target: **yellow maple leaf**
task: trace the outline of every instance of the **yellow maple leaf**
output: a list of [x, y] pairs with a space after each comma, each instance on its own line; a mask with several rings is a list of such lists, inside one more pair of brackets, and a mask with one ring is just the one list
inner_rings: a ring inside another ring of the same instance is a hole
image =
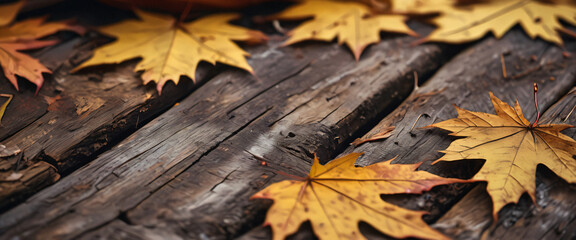
[[16, 76], [20, 76], [33, 83], [37, 86], [36, 93], [41, 87], [44, 80], [42, 73], [50, 73], [52, 72], [37, 60], [19, 51], [34, 49], [49, 46], [58, 43], [58, 41], [52, 40], [36, 40], [36, 39], [47, 36], [56, 32], [65, 30], [72, 31], [82, 34], [85, 30], [79, 26], [71, 25], [66, 22], [52, 22], [44, 23], [45, 18], [38, 18], [30, 19], [15, 23], [11, 25], [10, 24], [24, 2], [17, 2], [0, 6], [0, 63], [5, 75], [15, 88], [19, 89]]
[[491, 197], [494, 205], [493, 214], [495, 220], [500, 209], [509, 203], [517, 203], [522, 194], [526, 192], [535, 202], [535, 176], [537, 165], [542, 164], [570, 183], [576, 183], [576, 162], [573, 158], [576, 153], [576, 141], [559, 132], [573, 126], [562, 124], [532, 125], [523, 115], [520, 107], [517, 101], [514, 108], [503, 102], [490, 93], [491, 100], [497, 115], [479, 112], [473, 112], [456, 107], [459, 117], [428, 126], [444, 129], [453, 132], [451, 135], [465, 138], [455, 140], [446, 150], [442, 151], [445, 155], [436, 161], [453, 161], [465, 159], [486, 159], [482, 169], [472, 178], [476, 180], [487, 181], [487, 190]]
[[562, 26], [559, 19], [576, 26], [576, 5], [567, 1], [558, 1], [550, 2], [534, 0], [503, 0], [469, 1], [465, 4], [458, 4], [458, 0], [433, 0], [428, 2], [421, 0], [412, 0], [403, 3], [399, 0], [393, 0], [400, 11], [418, 13], [440, 11], [440, 16], [432, 19], [432, 22], [439, 27], [422, 41], [439, 41], [453, 43], [460, 43], [480, 39], [489, 32], [493, 33], [496, 38], [500, 38], [513, 26], [520, 24], [528, 35], [532, 38], [539, 37], [554, 44], [562, 45], [562, 40], [558, 32], [563, 32], [576, 37], [576, 34]]
[[4, 104], [0, 105], [0, 125], [3, 116], [8, 105], [12, 99], [13, 97], [13, 95], [9, 94], [0, 94], [0, 97], [9, 98], [2, 103]]
[[410, 14], [423, 14], [436, 13], [446, 9], [450, 6], [450, 7], [458, 2], [458, 0], [388, 0], [390, 5], [391, 12], [395, 13]]
[[157, 82], [157, 89], [159, 93], [166, 82], [173, 81], [177, 84], [181, 75], [187, 76], [194, 80], [197, 66], [200, 61], [206, 61], [213, 64], [218, 62], [244, 69], [252, 73], [252, 69], [244, 57], [250, 55], [230, 40], [239, 40], [257, 42], [268, 39], [263, 33], [227, 24], [233, 19], [237, 18], [237, 14], [220, 14], [207, 16], [190, 23], [178, 23], [174, 17], [137, 10], [136, 13], [142, 20], [129, 20], [98, 29], [103, 33], [117, 38], [117, 40], [96, 50], [93, 57], [73, 70], [75, 71], [88, 66], [119, 63], [134, 58], [143, 58], [136, 67], [134, 71], [144, 71], [142, 78], [145, 85], [151, 81]]
[[380, 41], [380, 31], [400, 33], [404, 33], [415, 36], [418, 35], [405, 24], [405, 17], [398, 15], [372, 15], [369, 7], [363, 4], [354, 2], [316, 1], [307, 1], [290, 8], [275, 16], [275, 18], [287, 20], [294, 20], [315, 17], [289, 32], [290, 38], [283, 44], [288, 45], [305, 40], [314, 39], [312, 40], [331, 41], [338, 36], [339, 45], [345, 43], [352, 51], [357, 61], [364, 49], [369, 45]]
[[381, 199], [380, 194], [420, 193], [437, 185], [469, 181], [457, 179], [443, 178], [424, 171], [414, 171], [421, 164], [390, 164], [391, 160], [364, 167], [355, 167], [354, 162], [362, 153], [352, 153], [321, 166], [316, 156], [309, 176], [300, 181], [294, 180], [283, 181], [272, 185], [254, 195], [252, 199], [257, 198], [272, 199], [274, 203], [268, 211], [265, 224], [271, 226], [275, 240], [283, 239], [287, 236], [295, 233], [301, 224], [306, 221], [310, 221], [314, 231], [320, 239], [364, 239], [358, 228], [358, 222], [362, 221], [368, 223], [376, 229], [390, 236], [398, 238], [413, 237], [437, 239], [447, 239], [444, 235], [429, 227], [421, 218], [424, 212], [408, 210], [386, 202]]
[[12, 22], [12, 21], [15, 17], [23, 5], [25, 1], [17, 1], [17, 2], [5, 4], [1, 6], [0, 7], [0, 27], [7, 25]]

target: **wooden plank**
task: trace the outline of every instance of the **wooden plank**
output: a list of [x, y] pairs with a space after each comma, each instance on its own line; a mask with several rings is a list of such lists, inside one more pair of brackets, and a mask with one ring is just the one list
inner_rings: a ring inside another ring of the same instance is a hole
[[[537, 206], [533, 204], [531, 199], [524, 194], [519, 203], [508, 205], [500, 211], [498, 221], [493, 224], [491, 199], [485, 190], [485, 185], [476, 188], [466, 196], [440, 219], [435, 225], [460, 239], [477, 239], [483, 236], [489, 239], [524, 238], [531, 239], [570, 239], [576, 236], [573, 225], [576, 220], [576, 192], [572, 187], [549, 170], [539, 166], [537, 173]], [[570, 114], [576, 103], [576, 88], [572, 88], [570, 92], [545, 112], [542, 118], [543, 123], [555, 123], [576, 124], [576, 117]], [[576, 138], [576, 129], [572, 128], [562, 132], [573, 138]]]
[[[90, 56], [93, 48], [105, 38], [92, 33], [88, 39], [75, 38], [45, 50], [40, 55], [41, 60], [48, 59], [45, 63], [54, 71], [38, 96], [34, 96], [35, 88], [28, 87], [22, 94], [9, 90], [16, 96], [8, 109], [0, 130], [0, 138], [4, 137], [2, 144], [8, 147], [17, 147], [23, 151], [23, 159], [11, 158], [4, 161], [0, 177], [0, 213], [11, 206], [59, 179], [59, 175], [65, 175], [92, 160], [97, 153], [124, 138], [162, 112], [170, 108], [180, 99], [193, 91], [197, 87], [188, 79], [183, 79], [177, 87], [167, 83], [162, 96], [158, 96], [152, 86], [142, 86], [141, 81], [133, 71], [136, 61], [132, 61], [118, 65], [77, 74], [69, 74], [70, 70], [81, 61]], [[202, 64], [197, 73], [197, 80], [201, 83], [215, 74], [212, 67]], [[5, 181], [16, 171], [27, 181]], [[6, 80], [0, 79], [0, 84], [7, 85]]]
[[[399, 163], [407, 163], [415, 161], [427, 161], [421, 168], [444, 176], [472, 177], [480, 163], [455, 163], [428, 165], [429, 161], [436, 159], [441, 155], [433, 152], [446, 148], [451, 141], [445, 134], [437, 130], [416, 129], [416, 128], [457, 116], [452, 107], [441, 107], [448, 102], [464, 108], [476, 111], [494, 112], [486, 92], [491, 91], [511, 105], [517, 98], [526, 117], [532, 120], [536, 119], [531, 88], [534, 81], [540, 85], [539, 99], [540, 109], [548, 109], [575, 84], [575, 69], [568, 67], [576, 63], [574, 58], [565, 58], [562, 53], [562, 49], [541, 42], [529, 41], [523, 34], [510, 33], [501, 41], [483, 46], [487, 48], [476, 47], [456, 58], [451, 62], [460, 62], [470, 69], [463, 69], [457, 64], [448, 63], [424, 86], [420, 89], [420, 93], [432, 92], [445, 88], [443, 92], [427, 98], [420, 103], [408, 103], [406, 108], [400, 106], [397, 111], [380, 123], [378, 127], [393, 126], [401, 130], [397, 135], [381, 143], [376, 143], [356, 149], [370, 153], [364, 160], [368, 163], [378, 158], [386, 158], [399, 154]], [[456, 239], [478, 239], [483, 230], [491, 223], [491, 203], [486, 193], [476, 190], [484, 185], [479, 186], [458, 203], [459, 208], [453, 208], [443, 220], [434, 225]], [[430, 211], [431, 215], [427, 217], [428, 221], [433, 221], [442, 215], [442, 211], [438, 211], [434, 208], [449, 208], [454, 201], [430, 204], [433, 208], [419, 207], [415, 204], [422, 200], [416, 199], [405, 205], [410, 208]], [[504, 80], [500, 75], [498, 58], [501, 53], [505, 53], [505, 58], [509, 68], [508, 76], [520, 76], [519, 78]], [[458, 191], [454, 191], [452, 196], [448, 195], [448, 199], [458, 199], [469, 187]], [[498, 235], [494, 239], [505, 239], [516, 235]], [[431, 117], [423, 117], [417, 122], [418, 115], [426, 113]], [[565, 212], [576, 212], [572, 209], [564, 208]], [[574, 42], [567, 45], [569, 49], [574, 47]], [[401, 120], [397, 122], [398, 117], [397, 113], [401, 114]], [[536, 56], [536, 61], [531, 60], [532, 55]], [[415, 124], [415, 130], [408, 131]], [[435, 195], [426, 198], [437, 199]], [[376, 154], [375, 158], [369, 157]], [[563, 221], [559, 218], [555, 221]]]
[[98, 239], [115, 240], [124, 240], [128, 239], [141, 240], [156, 240], [160, 239], [165, 240], [182, 240], [183, 238], [173, 233], [169, 232], [165, 232], [161, 230], [156, 229], [152, 229], [142, 226], [138, 226], [130, 225], [120, 220], [115, 220], [103, 227], [88, 232], [77, 239], [92, 240]]
[[[446, 148], [452, 140], [445, 132], [435, 129], [421, 129], [421, 127], [457, 116], [456, 112], [452, 104], [475, 111], [494, 112], [489, 99], [488, 91], [493, 91], [495, 95], [509, 103], [517, 99], [523, 108], [525, 116], [529, 119], [535, 119], [532, 90], [534, 81], [540, 85], [540, 108], [546, 109], [571, 88], [575, 83], [576, 69], [569, 67], [575, 64], [575, 59], [563, 57], [561, 49], [541, 41], [530, 40], [523, 32], [516, 29], [506, 35], [500, 40], [488, 38], [461, 53], [446, 64], [430, 79], [397, 108], [373, 128], [366, 136], [372, 135], [389, 126], [396, 126], [394, 133], [388, 140], [366, 143], [356, 148], [350, 147], [343, 152], [365, 152], [357, 163], [361, 165], [368, 165], [398, 156], [394, 163], [411, 163], [424, 162], [420, 168], [442, 176], [455, 177], [471, 177], [478, 169], [480, 162], [459, 162], [430, 165], [431, 161], [440, 158], [438, 151]], [[465, 185], [457, 185], [437, 187], [422, 195], [412, 196], [402, 196], [391, 202], [409, 209], [429, 211], [430, 215], [424, 216], [424, 220], [431, 223], [437, 219], [470, 190], [473, 184]], [[522, 76], [514, 79], [503, 79], [500, 60], [500, 54], [504, 54], [509, 71], [507, 76]], [[265, 236], [266, 229], [259, 227], [242, 236], [248, 240], [254, 236]], [[470, 222], [470, 227], [474, 228], [478, 222]], [[468, 232], [462, 231], [463, 240]], [[534, 62], [532, 55], [536, 58]]]
[[[249, 196], [272, 179], [282, 179], [273, 172], [279, 170], [303, 175], [309, 166], [310, 154], [316, 151], [324, 161], [338, 148], [342, 147], [359, 128], [408, 95], [412, 89], [413, 70], [425, 75], [435, 70], [446, 56], [443, 49], [433, 44], [414, 47], [409, 46], [413, 38], [393, 38], [372, 47], [357, 64], [348, 50], [335, 44], [303, 44], [297, 47], [279, 48], [279, 42], [270, 42], [269, 46], [253, 49], [251, 64], [255, 68], [256, 78], [236, 70], [227, 71], [208, 82], [174, 108], [154, 120], [124, 141], [89, 164], [1, 216], [0, 229], [7, 238], [18, 236], [23, 238], [62, 239], [74, 238], [117, 219], [149, 227], [163, 228], [162, 232], [171, 232], [197, 237], [202, 234], [219, 238], [238, 234], [257, 214], [262, 212], [263, 207], [248, 200]], [[260, 162], [252, 154], [268, 159], [268, 167], [260, 166]]]

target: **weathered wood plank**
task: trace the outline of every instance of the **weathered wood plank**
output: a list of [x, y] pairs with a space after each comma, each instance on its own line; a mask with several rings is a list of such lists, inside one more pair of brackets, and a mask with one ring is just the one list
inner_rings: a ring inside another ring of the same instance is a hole
[[144, 226], [136, 226], [128, 224], [120, 220], [114, 220], [108, 224], [104, 227], [99, 228], [89, 232], [77, 238], [79, 239], [86, 240], [98, 240], [96, 239], [105, 240], [126, 240], [130, 239], [139, 240], [182, 240], [183, 238], [173, 233], [169, 232], [165, 232], [161, 230], [148, 228]]
[[[569, 67], [575, 63], [575, 59], [567, 59], [563, 57], [561, 49], [541, 41], [533, 41], [520, 31], [514, 30], [500, 40], [488, 38], [464, 51], [443, 66], [436, 74], [369, 132], [365, 136], [370, 136], [389, 126], [396, 126], [394, 133], [388, 140], [366, 143], [356, 148], [349, 147], [344, 152], [365, 152], [357, 163], [366, 165], [396, 157], [395, 163], [414, 163], [425, 161], [420, 168], [443, 176], [458, 177], [471, 177], [479, 167], [477, 163], [466, 162], [430, 165], [431, 161], [441, 157], [437, 151], [447, 148], [452, 139], [444, 132], [433, 129], [419, 129], [421, 127], [457, 116], [452, 104], [475, 111], [493, 112], [487, 91], [493, 91], [495, 95], [508, 102], [518, 99], [527, 118], [534, 119], [535, 112], [532, 101], [532, 84], [537, 81], [540, 86], [540, 100], [541, 108], [546, 109], [570, 89], [575, 83], [576, 69]], [[417, 196], [404, 196], [399, 199], [390, 198], [393, 203], [410, 209], [427, 211], [431, 214], [423, 218], [430, 223], [437, 219], [462, 197], [474, 184], [468, 185], [440, 186], [427, 193]], [[508, 76], [524, 76], [514, 79], [503, 79], [500, 60], [500, 54], [504, 54], [509, 69]], [[249, 239], [253, 236], [262, 236], [265, 228], [257, 228], [243, 237]], [[532, 55], [536, 56], [536, 61], [532, 60]], [[471, 227], [475, 226], [476, 222], [471, 222]], [[462, 240], [467, 232], [462, 232]], [[552, 76], [556, 80], [549, 80]]]
[[[537, 171], [537, 206], [533, 204], [531, 199], [524, 194], [519, 203], [508, 205], [500, 211], [498, 221], [494, 224], [491, 214], [492, 205], [491, 200], [485, 189], [485, 185], [476, 188], [468, 194], [439, 220], [435, 225], [460, 239], [478, 239], [482, 236], [491, 239], [521, 238], [534, 239], [570, 239], [576, 236], [576, 232], [572, 225], [576, 219], [576, 193], [575, 188], [542, 166]], [[576, 88], [573, 88], [568, 94], [546, 111], [542, 117], [542, 123], [555, 123], [576, 124], [576, 117], [570, 113], [576, 104]], [[576, 129], [572, 128], [562, 132], [573, 138], [576, 137]]]
[[[169, 85], [162, 96], [153, 96], [153, 89], [142, 86], [140, 81], [132, 71], [133, 64], [124, 64], [101, 76], [90, 74], [81, 74], [69, 75], [65, 73], [73, 67], [69, 62], [53, 74], [54, 79], [58, 84], [61, 93], [53, 96], [47, 101], [53, 101], [42, 116], [2, 142], [5, 146], [17, 146], [23, 151], [24, 157], [20, 163], [19, 172], [27, 179], [31, 179], [27, 186], [27, 192], [34, 192], [49, 183], [41, 175], [35, 176], [39, 172], [27, 168], [38, 162], [46, 162], [52, 164], [54, 168], [44, 165], [48, 169], [57, 170], [57, 174], [67, 174], [91, 160], [94, 154], [109, 144], [114, 143], [139, 127], [161, 112], [171, 107], [178, 99], [192, 91], [194, 87], [191, 81], [183, 81], [177, 88], [173, 85]], [[0, 187], [5, 190], [9, 199], [4, 198], [0, 199], [1, 210], [28, 195], [19, 190], [23, 187], [16, 184], [14, 188], [0, 182]], [[60, 52], [64, 48], [72, 48], [79, 40], [69, 42], [54, 51]], [[12, 170], [18, 165], [16, 158], [11, 158]], [[203, 79], [207, 71], [199, 71], [199, 79]]]
[[[524, 35], [511, 33], [501, 41], [483, 46], [492, 48], [492, 50], [471, 48], [475, 55], [464, 57], [472, 52], [465, 53], [452, 60], [469, 66], [470, 71], [447, 63], [424, 87], [419, 90], [420, 93], [432, 92], [444, 88], [443, 92], [427, 98], [423, 104], [409, 103], [404, 110], [402, 105], [398, 110], [403, 116], [402, 120], [396, 121], [395, 113], [380, 123], [380, 127], [392, 125], [401, 130], [396, 136], [381, 143], [376, 143], [356, 149], [368, 152], [365, 162], [372, 162], [370, 155], [379, 154], [379, 157], [389, 158], [392, 153], [400, 155], [398, 162], [411, 162], [415, 159], [428, 161], [436, 159], [440, 155], [434, 151], [446, 148], [451, 140], [437, 130], [413, 130], [411, 136], [409, 130], [420, 114], [426, 113], [430, 116], [416, 122], [416, 128], [453, 117], [457, 114], [451, 107], [447, 109], [439, 105], [449, 102], [464, 108], [476, 111], [494, 112], [487, 96], [487, 91], [494, 91], [496, 95], [511, 104], [513, 100], [518, 99], [528, 119], [535, 119], [535, 111], [531, 89], [532, 81], [540, 84], [539, 100], [541, 109], [547, 109], [576, 83], [575, 70], [570, 67], [576, 60], [563, 57], [561, 48], [527, 40]], [[490, 221], [491, 202], [486, 193], [482, 193], [475, 189], [457, 204], [461, 207], [451, 210], [445, 218], [449, 223], [442, 221], [435, 225], [457, 239], [472, 239], [479, 238], [481, 233]], [[428, 166], [426, 164], [421, 167], [438, 174], [456, 176], [471, 176], [478, 165], [452, 163], [435, 166]], [[516, 79], [504, 80], [498, 68], [500, 64], [498, 60], [500, 53], [506, 53], [506, 61], [514, 72], [508, 72], [508, 76], [523, 76]], [[441, 212], [424, 208], [432, 213], [431, 220], [441, 216]], [[468, 73], [461, 77], [452, 76], [453, 80], [448, 80], [451, 74], [462, 76], [463, 73]], [[567, 116], [569, 109], [562, 109], [553, 111], [562, 111]], [[563, 208], [574, 216], [574, 209]], [[404, 146], [410, 146], [412, 142], [414, 149], [407, 150]], [[573, 42], [567, 45], [569, 49], [575, 47]], [[529, 59], [533, 55], [537, 57], [536, 62]], [[494, 238], [499, 239], [506, 238], [503, 234]], [[453, 169], [462, 169], [459, 174]], [[487, 214], [479, 209], [489, 210]], [[486, 75], [482, 69], [487, 69]], [[563, 221], [559, 217], [556, 221]], [[438, 203], [432, 205], [438, 207]], [[473, 202], [469, 199], [478, 200]], [[482, 70], [471, 70], [475, 68]]]
[[[239, 234], [257, 213], [262, 212], [262, 206], [249, 201], [248, 197], [273, 178], [275, 169], [302, 174], [307, 172], [311, 152], [317, 152], [323, 160], [327, 159], [361, 127], [381, 113], [386, 108], [406, 97], [412, 89], [413, 70], [425, 75], [435, 70], [446, 56], [442, 48], [432, 44], [409, 48], [412, 38], [405, 37], [385, 41], [370, 48], [361, 61], [355, 64], [348, 50], [335, 44], [304, 44], [297, 47], [279, 48], [278, 41], [251, 51], [253, 55], [251, 62], [258, 77], [254, 78], [241, 71], [229, 70], [212, 79], [175, 107], [160, 116], [96, 160], [1, 216], [0, 229], [7, 238], [15, 236], [48, 239], [70, 239], [119, 218], [131, 223], [156, 228], [188, 237], [211, 236], [218, 238]], [[252, 154], [268, 159], [270, 167], [262, 167]], [[251, 208], [258, 208], [253, 212], [245, 212]]]
[[[132, 71], [137, 61], [129, 61], [119, 65], [92, 69], [75, 74], [69, 74], [70, 70], [90, 56], [95, 47], [110, 40], [93, 32], [84, 37], [71, 37], [65, 42], [43, 50], [36, 54], [53, 72], [38, 95], [34, 96], [34, 89], [29, 85], [23, 93], [15, 93], [11, 86], [6, 90], [16, 95], [9, 108], [0, 131], [1, 144], [11, 147], [16, 146], [23, 151], [23, 159], [13, 158], [3, 161], [0, 173], [0, 213], [34, 193], [58, 180], [60, 175], [66, 175], [93, 159], [96, 154], [121, 140], [158, 115], [171, 107], [179, 100], [197, 88], [189, 79], [182, 79], [177, 87], [171, 82], [165, 87], [162, 96], [158, 96], [153, 86], [143, 86], [137, 74]], [[199, 85], [216, 74], [215, 68], [202, 63], [197, 72], [196, 80]], [[95, 9], [76, 3], [69, 7], [79, 10], [74, 13], [80, 18], [89, 18], [89, 22], [95, 20], [85, 13]], [[97, 9], [109, 11], [110, 15], [121, 15], [122, 11], [102, 7], [96, 4]], [[22, 179], [6, 181], [16, 170], [22, 175]], [[66, 7], [57, 11], [70, 15], [70, 9]], [[4, 79], [0, 79], [1, 86], [9, 84]]]

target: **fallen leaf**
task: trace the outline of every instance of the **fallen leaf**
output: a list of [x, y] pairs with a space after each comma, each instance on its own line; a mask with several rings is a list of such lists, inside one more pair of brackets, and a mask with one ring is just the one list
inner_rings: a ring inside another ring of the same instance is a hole
[[356, 147], [364, 143], [378, 140], [385, 139], [391, 136], [393, 131], [396, 128], [393, 126], [389, 126], [391, 127], [386, 127], [382, 129], [377, 133], [376, 134], [356, 139], [350, 144]]
[[42, 85], [44, 80], [42, 73], [50, 73], [52, 72], [48, 69], [37, 60], [25, 54], [18, 52], [21, 50], [26, 50], [40, 48], [53, 45], [57, 43], [57, 41], [27, 41], [29, 42], [15, 43], [0, 43], [0, 65], [1, 65], [5, 75], [15, 88], [19, 91], [16, 75], [20, 76], [35, 84], [37, 88], [36, 92], [38, 92]]
[[398, 238], [413, 237], [436, 239], [448, 239], [445, 236], [428, 226], [421, 218], [424, 212], [408, 210], [383, 201], [380, 194], [420, 193], [438, 185], [459, 182], [469, 182], [466, 180], [443, 178], [424, 171], [414, 171], [421, 164], [390, 164], [391, 160], [364, 167], [355, 167], [354, 163], [361, 153], [352, 153], [321, 166], [315, 157], [309, 176], [300, 181], [294, 180], [283, 181], [272, 185], [252, 196], [252, 198], [274, 199], [274, 203], [268, 211], [265, 224], [271, 226], [275, 240], [283, 239], [287, 236], [295, 233], [303, 222], [310, 221], [314, 231], [320, 239], [364, 239], [358, 228], [359, 221], [368, 223], [376, 229], [390, 236]]
[[13, 97], [13, 95], [9, 94], [0, 94], [0, 97], [4, 97], [9, 99], [5, 101], [4, 102], [1, 106], [0, 104], [0, 123], [1, 125], [1, 121], [4, 114], [8, 105], [12, 99]]
[[[420, 42], [431, 41], [438, 41], [452, 43], [462, 43], [479, 39], [485, 36], [488, 32], [492, 32], [496, 38], [500, 38], [512, 27], [519, 24], [531, 38], [539, 37], [545, 40], [559, 45], [563, 43], [558, 31], [574, 36], [575, 33], [562, 26], [559, 19], [576, 26], [576, 6], [566, 1], [554, 1], [550, 2], [533, 0], [501, 0], [469, 1], [465, 4], [458, 4], [458, 0], [434, 0], [430, 2], [421, 3], [420, 8], [430, 12], [435, 8], [441, 15], [431, 20], [438, 28]], [[423, 12], [416, 7], [412, 7], [405, 11], [413, 10], [416, 14]]]
[[81, 34], [83, 34], [85, 30], [81, 27], [76, 25], [71, 25], [71, 21], [51, 22], [45, 22], [46, 17], [37, 18], [29, 19], [15, 23], [10, 26], [6, 26], [0, 29], [0, 42], [5, 43], [9, 43], [33, 41], [40, 38], [53, 34], [60, 31], [72, 31]]
[[354, 2], [316, 1], [305, 1], [291, 8], [289, 8], [273, 18], [288, 20], [295, 20], [313, 17], [313, 19], [305, 22], [287, 34], [291, 37], [283, 45], [288, 45], [306, 40], [311, 40], [331, 41], [337, 37], [339, 44], [345, 43], [352, 51], [357, 61], [364, 49], [370, 44], [376, 43], [380, 41], [380, 31], [400, 33], [404, 33], [415, 36], [418, 35], [405, 24], [405, 17], [398, 15], [373, 15], [369, 7], [363, 4]]
[[576, 141], [559, 132], [573, 126], [562, 124], [549, 124], [532, 126], [524, 116], [518, 103], [513, 108], [490, 93], [491, 100], [497, 115], [479, 112], [473, 112], [456, 107], [459, 116], [427, 127], [435, 127], [450, 131], [453, 136], [464, 137], [454, 141], [446, 150], [442, 151], [445, 155], [436, 161], [453, 161], [465, 159], [486, 159], [483, 167], [472, 179], [488, 182], [487, 190], [491, 197], [494, 205], [493, 214], [495, 220], [500, 209], [508, 203], [517, 203], [522, 194], [526, 192], [535, 202], [535, 176], [537, 165], [542, 164], [570, 183], [576, 183], [576, 162], [573, 157], [576, 153]]
[[[36, 92], [41, 88], [44, 80], [42, 73], [51, 73], [51, 71], [41, 64], [38, 60], [18, 51], [40, 48], [56, 44], [59, 41], [47, 40], [35, 40], [47, 36], [59, 31], [73, 31], [81, 34], [85, 31], [81, 27], [71, 25], [66, 22], [54, 22], [44, 23], [45, 18], [40, 18], [30, 19], [8, 25], [12, 21], [22, 4], [22, 2], [13, 3], [0, 6], [0, 37], [0, 63], [5, 75], [15, 88], [19, 91], [16, 75], [24, 78], [38, 86]], [[9, 15], [3, 15], [4, 12], [9, 12]]]
[[441, 12], [447, 5], [451, 6], [458, 3], [458, 0], [389, 0], [391, 7], [391, 13], [410, 14], [427, 14]]
[[157, 89], [159, 93], [166, 82], [173, 81], [177, 84], [181, 75], [187, 76], [194, 80], [197, 66], [200, 61], [206, 61], [213, 64], [218, 62], [244, 69], [252, 73], [252, 69], [245, 59], [249, 54], [236, 45], [232, 40], [259, 42], [268, 39], [263, 33], [227, 24], [238, 16], [234, 14], [220, 14], [208, 16], [189, 23], [179, 23], [171, 16], [150, 13], [138, 9], [136, 13], [142, 20], [130, 20], [111, 25], [99, 29], [103, 33], [118, 38], [115, 42], [97, 49], [91, 59], [77, 67], [73, 71], [90, 66], [105, 64], [113, 64], [136, 58], [142, 58], [134, 71], [144, 71], [142, 78], [145, 85], [151, 81], [157, 82]]
[[18, 1], [16, 2], [10, 3], [0, 6], [0, 27], [2, 27], [9, 24], [15, 17], [23, 5], [25, 1]]

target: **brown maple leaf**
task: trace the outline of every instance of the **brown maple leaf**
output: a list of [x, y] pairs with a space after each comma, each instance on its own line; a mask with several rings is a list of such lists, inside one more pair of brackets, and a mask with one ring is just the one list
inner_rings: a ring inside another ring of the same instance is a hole
[[47, 36], [56, 32], [65, 30], [72, 31], [82, 34], [85, 30], [78, 26], [71, 25], [67, 22], [54, 22], [44, 23], [44, 18], [29, 19], [9, 25], [15, 16], [22, 3], [17, 3], [0, 6], [0, 13], [7, 12], [13, 13], [7, 17], [4, 16], [0, 18], [0, 27], [0, 63], [5, 75], [15, 88], [19, 91], [16, 75], [20, 76], [35, 84], [37, 87], [36, 93], [41, 87], [44, 80], [42, 73], [50, 73], [51, 71], [41, 64], [38, 60], [18, 51], [40, 48], [56, 44], [59, 41], [49, 40], [36, 40], [36, 39]]
[[390, 164], [391, 160], [364, 167], [355, 167], [354, 163], [361, 153], [352, 153], [321, 166], [315, 157], [309, 176], [299, 181], [289, 180], [276, 183], [257, 193], [252, 198], [273, 199], [274, 203], [267, 213], [265, 225], [269, 225], [272, 229], [275, 240], [283, 239], [287, 236], [296, 232], [302, 223], [309, 220], [316, 235], [321, 239], [364, 239], [358, 228], [359, 220], [368, 223], [376, 229], [390, 236], [398, 238], [413, 237], [439, 239], [447, 239], [444, 235], [429, 227], [421, 218], [424, 212], [408, 210], [383, 201], [380, 194], [420, 193], [438, 185], [460, 182], [469, 182], [466, 180], [443, 178], [424, 171], [414, 171], [421, 164]]
[[187, 76], [194, 80], [197, 66], [200, 61], [206, 61], [213, 64], [218, 62], [244, 69], [252, 73], [252, 69], [245, 59], [249, 54], [236, 45], [232, 40], [259, 42], [265, 41], [267, 37], [261, 32], [231, 25], [227, 23], [236, 18], [236, 14], [220, 14], [204, 17], [189, 23], [178, 23], [174, 17], [137, 10], [136, 13], [142, 20], [129, 20], [98, 29], [103, 33], [118, 38], [115, 42], [97, 49], [91, 59], [78, 66], [74, 71], [90, 66], [105, 64], [113, 64], [136, 58], [143, 58], [133, 71], [144, 71], [142, 78], [144, 85], [152, 81], [157, 82], [157, 89], [160, 94], [165, 82], [172, 81], [178, 83], [180, 76]]
[[306, 22], [287, 34], [291, 37], [283, 44], [288, 45], [306, 40], [314, 40], [331, 41], [337, 37], [340, 44], [345, 43], [352, 51], [357, 61], [364, 49], [370, 44], [376, 43], [380, 41], [380, 31], [399, 33], [403, 33], [415, 36], [418, 35], [410, 29], [405, 23], [405, 17], [398, 15], [384, 15], [382, 14], [374, 15], [368, 6], [360, 3], [354, 2], [318, 1], [305, 1], [291, 8], [289, 8], [273, 18], [288, 20], [295, 20], [313, 17], [313, 19]]
[[559, 132], [573, 126], [562, 124], [551, 124], [543, 125], [531, 124], [523, 115], [517, 101], [514, 108], [503, 102], [490, 93], [491, 100], [497, 115], [479, 112], [473, 112], [456, 107], [459, 117], [428, 126], [435, 127], [451, 131], [451, 135], [463, 137], [454, 141], [446, 150], [442, 151], [445, 155], [436, 161], [453, 161], [465, 159], [486, 159], [482, 169], [472, 178], [476, 180], [487, 181], [487, 190], [491, 197], [494, 205], [493, 214], [495, 220], [500, 209], [509, 203], [516, 203], [525, 191], [535, 202], [535, 176], [537, 165], [542, 164], [570, 183], [576, 183], [576, 162], [573, 157], [576, 153], [576, 141]]

